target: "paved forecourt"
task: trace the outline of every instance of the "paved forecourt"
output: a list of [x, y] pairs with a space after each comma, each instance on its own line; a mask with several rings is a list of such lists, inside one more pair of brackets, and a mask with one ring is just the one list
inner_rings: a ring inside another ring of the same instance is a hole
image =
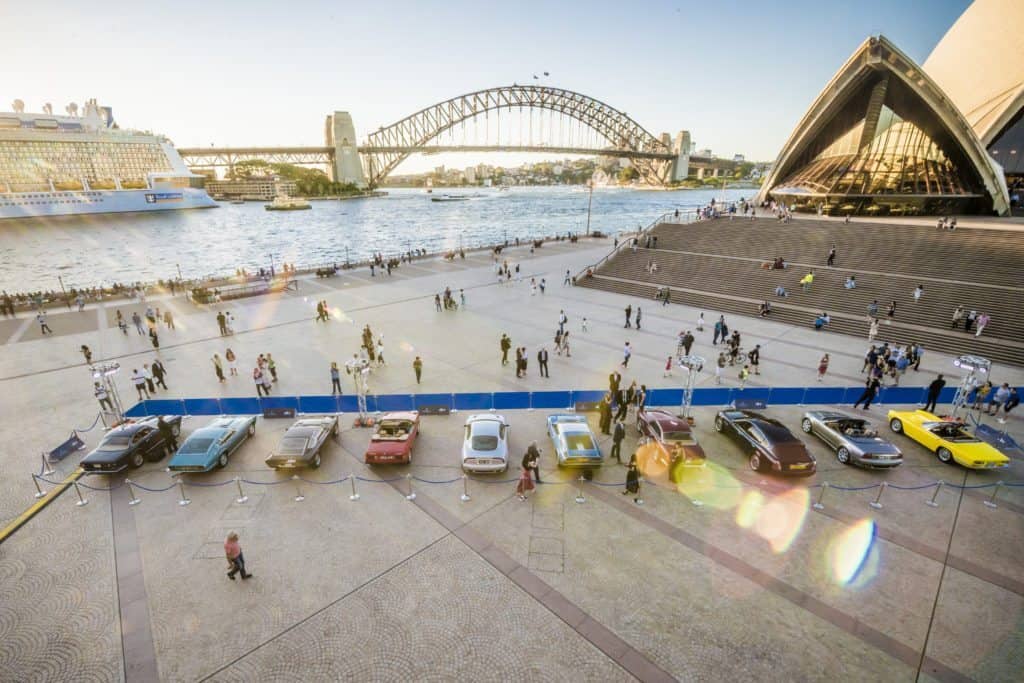
[[[0, 676], [18, 680], [77, 670], [114, 680], [154, 666], [162, 680], [267, 678], [412, 677], [468, 671], [485, 680], [521, 676], [579, 680], [736, 675], [819, 679], [850, 671], [885, 679], [912, 679], [924, 650], [923, 671], [936, 678], [1013, 676], [1022, 608], [1020, 489], [1000, 489], [997, 510], [982, 505], [988, 490], [941, 489], [934, 509], [923, 504], [933, 489], [885, 491], [881, 511], [867, 507], [878, 491], [826, 491], [822, 512], [808, 511], [816, 482], [855, 488], [884, 480], [907, 487], [943, 480], [969, 486], [1024, 479], [1017, 461], [1009, 472], [975, 474], [943, 465], [902, 439], [908, 462], [890, 474], [842, 468], [818, 443], [808, 442], [823, 469], [814, 479], [793, 484], [749, 472], [742, 453], [709, 430], [714, 409], [698, 409], [698, 433], [714, 464], [682, 488], [646, 486], [640, 508], [611, 488], [586, 483], [582, 505], [572, 485], [542, 485], [527, 504], [514, 499], [512, 484], [469, 483], [471, 501], [460, 501], [461, 483], [415, 483], [417, 500], [406, 501], [406, 481], [359, 484], [360, 501], [349, 501], [349, 483], [296, 485], [261, 462], [288, 421], [260, 421], [256, 437], [236, 454], [226, 470], [187, 478], [207, 485], [236, 477], [284, 484], [244, 485], [249, 501], [238, 505], [236, 485], [187, 487], [190, 506], [178, 506], [178, 491], [137, 492], [143, 503], [129, 509], [116, 492], [85, 491], [89, 504], [78, 508], [70, 491], [0, 547], [0, 624], [35, 636], [0, 641]], [[545, 274], [548, 293], [531, 297], [524, 284], [497, 287], [485, 257], [402, 266], [390, 281], [358, 273], [331, 280], [303, 280], [298, 294], [232, 303], [237, 333], [220, 339], [212, 312], [175, 299], [154, 302], [177, 311], [177, 330], [160, 334], [171, 397], [255, 395], [249, 374], [255, 354], [271, 351], [278, 364], [277, 394], [327, 393], [329, 361], [350, 357], [365, 323], [384, 336], [388, 366], [374, 372], [371, 387], [376, 393], [531, 390], [603, 387], [628, 338], [636, 349], [625, 377], [656, 386], [679, 386], [660, 372], [680, 327], [692, 328], [697, 310], [644, 303], [644, 331], [622, 330], [622, 309], [629, 299], [560, 286], [564, 271], [594, 261], [604, 249], [552, 244], [532, 256], [511, 250], [527, 274]], [[96, 414], [76, 348], [83, 343], [129, 368], [154, 357], [145, 338], [113, 328], [108, 307], [50, 315], [55, 338], [14, 340], [0, 355], [4, 442], [21, 444], [0, 454], [3, 477], [0, 516], [10, 520], [30, 504], [38, 451], [53, 447], [72, 427], [87, 427]], [[858, 382], [863, 341], [739, 318], [729, 322], [764, 351], [759, 385], [811, 385], [820, 352], [832, 353], [831, 385]], [[353, 473], [370, 480], [409, 472], [426, 481], [456, 480], [463, 414], [426, 418], [413, 468], [368, 468], [360, 463], [369, 432], [347, 428], [309, 480], [333, 481]], [[860, 574], [848, 586], [838, 583], [830, 559], [868, 518], [877, 522], [877, 539]], [[533, 438], [545, 448], [544, 479], [559, 480], [544, 433], [544, 411], [509, 413], [516, 459]], [[552, 336], [560, 308], [571, 316], [572, 358], [551, 356], [551, 380], [536, 375], [535, 350]], [[239, 531], [254, 580], [228, 582], [220, 544], [228, 530]], [[497, 339], [503, 330], [532, 354], [527, 379], [498, 364]], [[239, 377], [218, 385], [208, 358], [231, 345], [242, 360]], [[468, 306], [455, 312], [436, 313], [431, 296], [446, 285], [465, 288]], [[159, 463], [130, 475], [151, 489], [171, 483]], [[929, 354], [916, 385], [952, 368], [948, 359]], [[329, 324], [309, 320], [320, 298], [335, 311]], [[603, 483], [621, 483], [624, 470], [610, 464], [596, 478]], [[416, 354], [424, 358], [424, 383], [417, 388], [410, 364]], [[800, 408], [770, 409], [795, 430]], [[93, 330], [72, 333], [71, 317], [91, 315]], [[710, 330], [704, 331], [694, 350], [710, 357]], [[133, 393], [123, 373], [118, 382], [127, 401]], [[1021, 375], [998, 368], [1000, 375], [1018, 383]], [[186, 420], [186, 433], [204, 421]], [[91, 448], [96, 430], [82, 434]]]

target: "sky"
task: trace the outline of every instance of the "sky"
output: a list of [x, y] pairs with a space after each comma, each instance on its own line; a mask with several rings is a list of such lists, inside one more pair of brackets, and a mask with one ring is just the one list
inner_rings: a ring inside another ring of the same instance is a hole
[[[359, 137], [428, 106], [474, 90], [533, 81], [532, 74], [551, 73], [543, 83], [587, 94], [627, 113], [654, 135], [688, 129], [697, 146], [727, 158], [740, 153], [753, 160], [771, 161], [824, 84], [868, 35], [883, 33], [920, 64], [968, 4], [968, 0], [849, 0], [613, 2], [488, 2], [392, 0], [374, 3], [339, 0], [237, 0], [153, 2], [106, 0], [101, 3], [0, 0], [0, 54], [6, 67], [0, 82], [0, 111], [20, 97], [33, 112], [49, 101], [59, 113], [68, 102], [93, 98], [111, 107], [120, 126], [167, 134], [177, 146], [323, 145], [324, 116], [337, 109], [351, 112]], [[464, 154], [411, 157], [396, 172], [417, 172], [443, 163], [458, 166], [544, 156]]]

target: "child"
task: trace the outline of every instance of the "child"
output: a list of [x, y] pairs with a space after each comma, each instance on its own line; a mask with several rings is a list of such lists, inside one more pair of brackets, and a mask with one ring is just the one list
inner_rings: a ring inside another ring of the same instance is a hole
[[672, 356], [668, 356], [666, 362], [665, 368], [664, 370], [663, 377], [672, 377]]
[[582, 330], [583, 332], [587, 332], [588, 328], [587, 318], [583, 316], [581, 327], [582, 325]]

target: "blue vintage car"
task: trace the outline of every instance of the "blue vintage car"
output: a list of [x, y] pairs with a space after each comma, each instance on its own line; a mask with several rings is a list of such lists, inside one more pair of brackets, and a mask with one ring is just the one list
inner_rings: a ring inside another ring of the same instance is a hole
[[586, 417], [579, 415], [563, 415], [550, 415], [547, 420], [549, 436], [554, 444], [558, 467], [589, 468], [595, 468], [601, 466], [603, 459], [597, 441], [589, 426]]
[[205, 472], [217, 467], [226, 467], [230, 455], [250, 436], [255, 433], [256, 416], [248, 417], [223, 417], [217, 418], [207, 425], [191, 433], [170, 461], [169, 469], [173, 471], [190, 472]]

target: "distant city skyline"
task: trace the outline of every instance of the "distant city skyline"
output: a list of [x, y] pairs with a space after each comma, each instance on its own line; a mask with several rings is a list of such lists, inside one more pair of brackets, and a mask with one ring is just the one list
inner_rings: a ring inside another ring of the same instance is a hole
[[[407, 1], [345, 7], [322, 1], [288, 4], [263, 1], [207, 3], [185, 0], [167, 6], [114, 1], [97, 6], [41, 1], [0, 6], [0, 38], [8, 66], [0, 92], [0, 108], [7, 109], [16, 97], [32, 112], [48, 101], [61, 113], [68, 102], [94, 97], [111, 108], [121, 125], [165, 134], [180, 147], [323, 144], [324, 117], [336, 109], [352, 112], [359, 137], [437, 102], [474, 90], [513, 83], [538, 83], [582, 92], [624, 111], [655, 135], [689, 130], [698, 149], [709, 148], [723, 158], [742, 153], [748, 160], [771, 161], [825, 82], [868, 35], [883, 33], [920, 64], [970, 2], [963, 0], [866, 0], [858, 4], [794, 0], [782, 11], [775, 5], [727, 0], [713, 4], [677, 2], [565, 4], [553, 7], [535, 2], [487, 6], [483, 13], [479, 3], [451, 2], [431, 8]], [[396, 173], [417, 173], [442, 164], [459, 168], [484, 163], [507, 166], [548, 157], [539, 154], [472, 154], [414, 155]]]

